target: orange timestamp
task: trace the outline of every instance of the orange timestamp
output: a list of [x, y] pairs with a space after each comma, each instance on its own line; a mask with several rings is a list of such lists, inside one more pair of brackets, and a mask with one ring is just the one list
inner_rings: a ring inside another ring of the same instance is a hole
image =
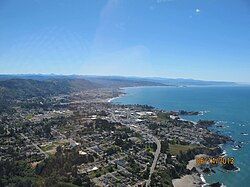
[[235, 160], [234, 157], [197, 157], [196, 160], [196, 164], [199, 165], [208, 164], [206, 163], [211, 164], [215, 164], [215, 165], [219, 164], [223, 165], [230, 164], [234, 164]]

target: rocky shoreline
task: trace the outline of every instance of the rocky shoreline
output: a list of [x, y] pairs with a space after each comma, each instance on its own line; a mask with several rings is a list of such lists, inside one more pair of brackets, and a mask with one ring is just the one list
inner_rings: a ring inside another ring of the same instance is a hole
[[[204, 140], [205, 147], [204, 147], [197, 151], [200, 154], [196, 154], [195, 158], [193, 160], [189, 160], [189, 161], [186, 167], [187, 167], [188, 172], [185, 174], [180, 177], [182, 178], [173, 179], [172, 182], [174, 186], [174, 187], [191, 186], [211, 186], [215, 187], [217, 186], [221, 186], [222, 184], [218, 182], [216, 183], [211, 184], [207, 184], [204, 178], [204, 174], [207, 174], [214, 171], [213, 169], [210, 169], [211, 166], [201, 168], [201, 167], [197, 165], [196, 160], [196, 158], [200, 156], [207, 157], [218, 157], [223, 155], [223, 151], [221, 147], [218, 145], [225, 144], [228, 142], [233, 141], [230, 137], [223, 135], [217, 133], [219, 132], [213, 132], [215, 131], [208, 129], [217, 123], [213, 120], [200, 120], [197, 122], [193, 122], [188, 120], [184, 120], [180, 118], [180, 116], [201, 115], [203, 114], [203, 112], [195, 111], [189, 111], [181, 110], [179, 111], [169, 111], [171, 112], [163, 111], [168, 113], [171, 116], [169, 117], [173, 116], [173, 120], [181, 121], [185, 121], [193, 125], [197, 128], [204, 129], [206, 129], [211, 135], [206, 136]], [[230, 171], [234, 171], [238, 168], [233, 165], [225, 165], [223, 168], [226, 170]], [[126, 94], [124, 93], [120, 93], [118, 97], [112, 98], [107, 102], [109, 102]], [[191, 166], [190, 162], [192, 162]]]
[[[173, 182], [174, 187], [185, 186], [190, 183], [190, 179], [193, 179], [193, 186], [202, 186], [219, 187], [224, 186], [221, 182], [217, 182], [210, 184], [206, 183], [205, 178], [204, 180], [204, 175], [208, 174], [215, 173], [215, 171], [212, 167], [218, 167], [220, 163], [215, 164], [207, 163], [203, 165], [197, 165], [197, 159], [202, 158], [204, 158], [212, 156], [215, 158], [222, 158], [226, 157], [226, 156], [223, 151], [221, 146], [219, 146], [216, 151], [209, 155], [207, 154], [200, 154], [196, 155], [194, 159], [189, 161], [188, 166], [187, 164], [187, 169], [191, 171], [192, 173], [191, 175], [189, 174], [183, 176], [182, 178], [178, 179], [174, 179]], [[219, 145], [225, 144], [231, 141], [234, 141], [229, 137], [224, 135], [218, 134], [218, 139], [216, 140], [211, 140], [212, 144], [216, 145], [221, 144]], [[236, 165], [229, 163], [225, 163], [227, 164], [221, 164], [221, 168], [226, 171], [228, 172], [233, 171], [237, 171], [240, 169], [235, 166]], [[206, 128], [206, 129], [214, 125], [216, 121], [211, 121], [205, 120], [207, 121], [201, 121], [201, 120], [196, 123], [200, 128]], [[197, 175], [199, 176], [199, 178], [190, 176]]]

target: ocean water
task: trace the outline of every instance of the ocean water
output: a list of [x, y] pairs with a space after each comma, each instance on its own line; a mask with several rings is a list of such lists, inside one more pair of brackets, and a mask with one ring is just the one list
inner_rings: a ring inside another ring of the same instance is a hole
[[[211, 87], [148, 87], [126, 88], [123, 91], [127, 94], [112, 101], [113, 103], [130, 104], [147, 104], [160, 109], [173, 110], [204, 111], [204, 115], [194, 116], [184, 118], [196, 121], [200, 119], [208, 119], [215, 120], [218, 124], [222, 124], [225, 128], [214, 127], [213, 130], [226, 135], [231, 136], [235, 143], [231, 143], [223, 146], [223, 148], [226, 152], [228, 156], [236, 158], [235, 159], [236, 166], [240, 168], [240, 171], [236, 172], [225, 172], [224, 170], [217, 168], [215, 174], [209, 175], [205, 175], [205, 178], [208, 183], [220, 182], [229, 187], [250, 187], [250, 108], [250, 86], [239, 86], [215, 87], [209, 86]], [[240, 145], [241, 148], [236, 150], [234, 149], [236, 145]]]

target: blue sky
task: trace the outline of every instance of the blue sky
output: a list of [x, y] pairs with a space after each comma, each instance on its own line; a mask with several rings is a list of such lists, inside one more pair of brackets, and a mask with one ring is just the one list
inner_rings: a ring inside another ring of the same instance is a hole
[[153, 76], [176, 78], [180, 77], [207, 80], [221, 80], [243, 82], [250, 82], [250, 2], [246, 0], [114, 0], [73, 0], [0, 0], [0, 73], [37, 73], [110, 75]]

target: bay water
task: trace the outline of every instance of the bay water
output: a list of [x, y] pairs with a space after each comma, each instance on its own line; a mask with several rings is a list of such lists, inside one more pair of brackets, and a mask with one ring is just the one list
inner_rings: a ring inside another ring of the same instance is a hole
[[183, 118], [194, 121], [198, 121], [200, 119], [216, 120], [217, 126], [215, 125], [212, 130], [232, 137], [235, 142], [224, 145], [222, 146], [228, 156], [235, 158], [235, 163], [239, 170], [238, 172], [226, 172], [220, 168], [216, 168], [216, 174], [205, 175], [205, 178], [208, 183], [218, 182], [222, 183], [228, 187], [238, 187], [236, 186], [245, 187], [250, 186], [250, 108], [250, 86], [241, 86], [208, 86], [178, 87], [172, 87], [168, 86], [164, 87], [144, 87], [126, 88], [123, 90], [126, 94], [123, 96], [115, 99], [111, 102], [121, 104], [145, 104], [153, 106], [160, 109], [176, 111], [180, 110], [195, 111], [203, 111], [203, 115], [193, 116], [183, 116]]

